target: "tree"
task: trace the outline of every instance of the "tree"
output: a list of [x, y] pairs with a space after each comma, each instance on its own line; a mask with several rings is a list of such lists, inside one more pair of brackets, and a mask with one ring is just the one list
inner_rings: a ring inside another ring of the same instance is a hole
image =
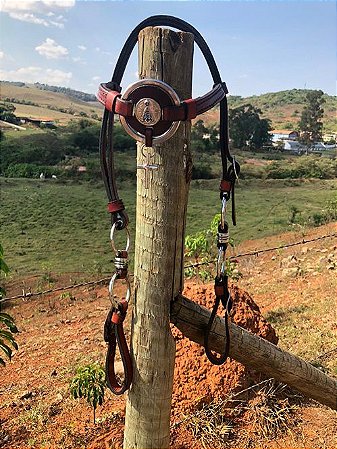
[[322, 136], [323, 124], [321, 120], [323, 118], [324, 110], [322, 106], [325, 102], [325, 100], [323, 97], [324, 94], [322, 90], [315, 90], [307, 92], [306, 101], [306, 105], [302, 112], [301, 119], [299, 123], [299, 129], [301, 132], [301, 142], [309, 146], [317, 142], [322, 141]]
[[271, 130], [271, 123], [269, 119], [260, 119], [261, 110], [255, 107], [250, 104], [246, 104], [230, 110], [229, 113], [229, 134], [234, 147], [241, 149], [248, 148], [254, 150], [258, 149], [270, 143], [271, 137], [269, 133]]
[[1, 103], [0, 106], [0, 120], [7, 121], [5, 122], [16, 124], [20, 121], [19, 120], [14, 113], [15, 109], [15, 107], [13, 105], [4, 103]]
[[191, 130], [191, 145], [193, 150], [198, 153], [213, 153], [218, 151], [219, 131], [218, 127], [214, 125], [209, 126], [211, 127], [206, 127], [203, 120], [199, 119], [193, 126]]

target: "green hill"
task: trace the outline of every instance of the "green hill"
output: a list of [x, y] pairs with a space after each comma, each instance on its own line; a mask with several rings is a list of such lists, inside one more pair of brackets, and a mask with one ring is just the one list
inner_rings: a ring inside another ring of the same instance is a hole
[[[305, 105], [306, 96], [309, 90], [301, 89], [288, 90], [247, 97], [229, 96], [229, 107], [234, 108], [248, 103], [261, 110], [263, 117], [271, 120], [273, 129], [278, 130], [291, 130], [296, 128], [301, 116], [302, 111]], [[337, 119], [336, 115], [337, 109], [337, 96], [330, 96], [326, 94], [324, 96], [325, 102], [323, 106], [324, 110], [324, 118], [323, 120], [325, 133], [337, 133]], [[216, 113], [212, 112], [205, 115], [205, 122], [217, 121]]]
[[86, 117], [95, 120], [99, 120], [102, 115], [103, 108], [97, 101], [93, 102], [81, 100], [81, 97], [85, 99], [93, 99], [93, 96], [70, 89], [60, 88], [38, 84], [13, 83], [1, 81], [0, 86], [1, 100], [12, 104], [16, 108], [15, 114], [20, 117], [26, 117], [38, 119], [49, 119], [54, 121], [60, 125], [66, 125], [73, 119]]
[[[273, 124], [274, 129], [293, 129], [297, 124], [300, 118], [306, 100], [306, 96], [309, 90], [301, 89], [292, 89], [273, 93], [269, 93], [258, 96], [253, 96], [245, 98], [235, 97], [229, 99], [230, 107], [234, 107], [249, 103], [261, 109], [265, 117], [271, 119]], [[337, 132], [337, 119], [336, 115], [337, 107], [337, 97], [325, 94], [324, 97], [325, 102], [323, 106], [325, 112], [324, 117], [324, 128], [325, 132]]]
[[[4, 81], [0, 82], [1, 95], [1, 101], [7, 101], [16, 107], [16, 115], [37, 118], [51, 118], [61, 125], [66, 124], [75, 118], [87, 117], [96, 120], [100, 119], [103, 107], [96, 101], [87, 101], [95, 99], [92, 95], [71, 89], [39, 84], [12, 83]], [[301, 89], [288, 90], [247, 97], [229, 96], [229, 107], [232, 108], [249, 103], [262, 110], [263, 117], [271, 119], [273, 130], [291, 130], [296, 128], [302, 112], [308, 90]], [[331, 96], [324, 94], [324, 133], [337, 133], [337, 96]], [[214, 109], [204, 114], [202, 118], [206, 123], [218, 122], [218, 109]]]

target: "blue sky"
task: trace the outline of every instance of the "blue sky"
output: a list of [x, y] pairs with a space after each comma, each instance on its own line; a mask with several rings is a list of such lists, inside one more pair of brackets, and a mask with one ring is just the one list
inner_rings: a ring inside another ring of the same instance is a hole
[[[166, 1], [137, 1], [13, 0], [0, 0], [0, 79], [33, 82], [39, 81], [45, 83], [70, 87], [95, 94], [99, 82], [109, 81], [120, 50], [130, 31], [143, 19], [153, 14], [170, 14], [188, 21], [201, 32], [211, 49], [219, 66], [220, 72], [232, 95], [246, 96], [294, 88], [320, 89], [332, 95], [336, 95], [336, 1]], [[193, 93], [198, 96], [209, 90], [212, 83], [205, 64], [196, 49], [194, 63]], [[137, 61], [135, 51], [123, 79], [123, 88], [137, 79]]]

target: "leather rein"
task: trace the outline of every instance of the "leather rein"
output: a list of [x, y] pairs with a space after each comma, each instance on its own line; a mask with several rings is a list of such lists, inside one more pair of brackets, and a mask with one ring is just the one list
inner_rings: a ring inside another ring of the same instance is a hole
[[[221, 77], [213, 56], [203, 37], [193, 26], [178, 18], [165, 15], [158, 15], [147, 18], [134, 28], [125, 42], [116, 64], [111, 81], [100, 84], [97, 97], [105, 108], [102, 121], [99, 148], [102, 175], [108, 198], [108, 211], [111, 215], [111, 241], [115, 256], [116, 270], [111, 279], [109, 286], [109, 294], [112, 305], [105, 322], [104, 331], [104, 338], [108, 345], [106, 364], [106, 374], [108, 387], [117, 395], [122, 394], [130, 387], [133, 375], [132, 361], [123, 330], [123, 322], [126, 316], [131, 291], [127, 271], [127, 262], [129, 242], [128, 219], [123, 202], [119, 197], [117, 188], [114, 164], [113, 135], [114, 115], [118, 113], [122, 124], [128, 134], [148, 147], [159, 144], [173, 135], [180, 122], [191, 120], [219, 103], [220, 115], [219, 142], [222, 165], [222, 178], [220, 184], [221, 218], [218, 228], [217, 244], [219, 253], [215, 281], [215, 302], [209, 322], [205, 332], [205, 351], [212, 364], [222, 364], [228, 358], [230, 339], [227, 321], [231, 306], [231, 301], [228, 285], [225, 255], [229, 240], [228, 225], [225, 219], [226, 205], [232, 196], [232, 223], [236, 225], [234, 194], [234, 185], [240, 170], [239, 164], [231, 155], [229, 150], [227, 88]], [[130, 56], [137, 42], [139, 32], [149, 26], [167, 26], [192, 34], [206, 61], [213, 79], [213, 88], [206, 94], [195, 99], [186, 99], [181, 101], [171, 87], [159, 80], [144, 79], [133, 84], [122, 94], [121, 82]], [[226, 342], [224, 352], [218, 358], [209, 348], [209, 337], [220, 303], [225, 308]], [[124, 279], [127, 287], [126, 298], [117, 302], [113, 293], [115, 279]], [[124, 371], [124, 380], [120, 383], [115, 372], [114, 361], [117, 345], [121, 355]], [[127, 234], [126, 249], [120, 250], [115, 248], [114, 235], [115, 231], [125, 230]]]

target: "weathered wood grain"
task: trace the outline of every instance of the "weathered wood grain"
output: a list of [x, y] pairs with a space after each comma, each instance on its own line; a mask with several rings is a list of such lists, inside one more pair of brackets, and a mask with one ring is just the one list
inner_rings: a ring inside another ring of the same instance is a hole
[[[190, 124], [181, 124], [175, 135], [168, 141], [152, 149], [153, 154], [150, 163], [159, 165], [159, 169], [149, 172], [148, 189], [145, 188], [145, 170], [139, 170], [137, 174], [137, 198], [135, 264], [135, 298], [133, 308], [132, 333], [132, 353], [134, 368], [134, 379], [127, 398], [124, 448], [169, 448], [170, 415], [175, 353], [175, 345], [170, 329], [170, 302], [181, 290], [183, 282], [183, 249], [187, 200], [191, 169], [191, 161], [189, 149]], [[178, 33], [168, 29], [154, 28], [150, 27], [143, 30], [139, 36], [139, 73], [141, 78], [149, 78], [160, 79], [171, 85], [182, 99], [191, 97], [193, 37], [190, 33]], [[137, 165], [149, 162], [138, 144]]]

